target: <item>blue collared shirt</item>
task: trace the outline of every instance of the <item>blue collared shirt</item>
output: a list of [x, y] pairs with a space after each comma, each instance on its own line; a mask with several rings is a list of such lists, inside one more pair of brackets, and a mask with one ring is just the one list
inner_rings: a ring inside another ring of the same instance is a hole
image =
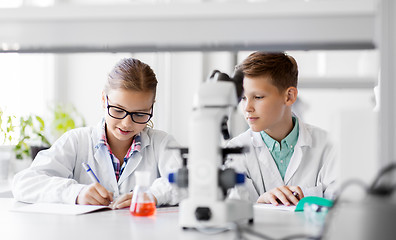
[[291, 158], [294, 152], [294, 148], [297, 142], [299, 134], [299, 126], [297, 117], [292, 117], [293, 119], [294, 126], [292, 130], [280, 143], [275, 140], [268, 135], [264, 130], [260, 132], [262, 138], [264, 142], [268, 148], [276, 164], [282, 178], [284, 179], [287, 168], [289, 164]]

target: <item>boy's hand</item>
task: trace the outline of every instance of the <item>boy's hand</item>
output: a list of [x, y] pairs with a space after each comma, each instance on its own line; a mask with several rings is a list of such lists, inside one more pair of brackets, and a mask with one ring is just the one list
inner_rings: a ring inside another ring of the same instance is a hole
[[110, 192], [106, 190], [103, 186], [98, 183], [94, 183], [82, 189], [77, 198], [76, 201], [77, 204], [90, 205], [103, 205], [108, 206], [113, 200], [113, 193]]
[[293, 205], [297, 205], [300, 199], [304, 198], [304, 194], [299, 186], [281, 186], [268, 191], [263, 194], [258, 198], [257, 203], [270, 203], [276, 206], [280, 203], [281, 203], [286, 206], [293, 204]]

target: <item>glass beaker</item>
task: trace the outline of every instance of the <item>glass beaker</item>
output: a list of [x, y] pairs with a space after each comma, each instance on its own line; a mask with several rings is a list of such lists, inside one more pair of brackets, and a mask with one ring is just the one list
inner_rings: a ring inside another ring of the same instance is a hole
[[133, 191], [133, 194], [130, 209], [131, 214], [135, 216], [149, 216], [154, 215], [156, 211], [156, 207], [155, 203], [154, 198], [151, 192], [149, 192], [150, 180], [150, 172], [135, 172], [136, 180], [136, 185]]

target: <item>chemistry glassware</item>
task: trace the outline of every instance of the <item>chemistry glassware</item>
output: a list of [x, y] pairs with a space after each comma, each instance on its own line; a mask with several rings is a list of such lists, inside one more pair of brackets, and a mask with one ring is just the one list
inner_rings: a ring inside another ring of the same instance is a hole
[[135, 216], [149, 216], [154, 215], [156, 211], [156, 207], [153, 195], [149, 192], [150, 180], [150, 172], [135, 172], [136, 180], [136, 185], [133, 191], [133, 194], [130, 209], [131, 214]]

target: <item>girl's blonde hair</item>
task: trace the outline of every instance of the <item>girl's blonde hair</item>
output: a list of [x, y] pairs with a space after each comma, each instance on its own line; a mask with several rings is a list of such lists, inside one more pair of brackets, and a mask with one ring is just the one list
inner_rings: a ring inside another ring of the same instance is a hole
[[[156, 76], [150, 66], [144, 63], [137, 59], [131, 58], [124, 58], [116, 64], [112, 70], [109, 74], [107, 80], [105, 84], [104, 89], [105, 94], [108, 94], [110, 90], [121, 89], [137, 91], [141, 92], [152, 91], [154, 95], [154, 99], [155, 101], [157, 82]], [[155, 126], [151, 120], [147, 124], [147, 126], [152, 128]]]
[[144, 63], [137, 59], [131, 58], [124, 58], [116, 64], [112, 70], [109, 74], [106, 82], [104, 87], [104, 91], [107, 95], [110, 90], [117, 89], [124, 89], [128, 90], [141, 91], [143, 92], [148, 91], [152, 91], [154, 94], [154, 99], [156, 94], [157, 81], [156, 76], [150, 66]]

